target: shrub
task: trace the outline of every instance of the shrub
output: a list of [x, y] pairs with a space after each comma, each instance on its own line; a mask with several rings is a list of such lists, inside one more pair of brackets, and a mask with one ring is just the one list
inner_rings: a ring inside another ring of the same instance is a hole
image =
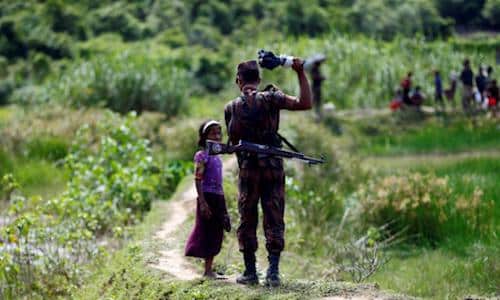
[[492, 25], [497, 29], [500, 29], [500, 1], [498, 0], [487, 0], [482, 12], [483, 15], [490, 23]]
[[441, 17], [435, 7], [427, 1], [416, 0], [410, 1], [394, 1], [390, 4], [383, 1], [370, 1], [368, 4], [363, 1], [356, 1], [352, 7], [349, 16], [356, 31], [363, 32], [373, 36], [391, 39], [400, 34], [406, 36], [410, 36], [420, 32], [431, 38], [450, 35], [450, 23]]
[[126, 40], [137, 40], [143, 37], [143, 29], [142, 25], [128, 10], [125, 3], [116, 2], [97, 9], [92, 14], [90, 18], [90, 27], [96, 35], [108, 32], [118, 32]]
[[[493, 203], [482, 199], [482, 192], [478, 188], [474, 193], [472, 199], [458, 198], [445, 177], [440, 178], [432, 174], [423, 175], [419, 173], [404, 175], [392, 175], [387, 177], [374, 179], [365, 186], [361, 186], [356, 194], [360, 208], [360, 216], [366, 224], [384, 225], [388, 224], [390, 230], [394, 233], [400, 230], [405, 230], [409, 239], [416, 241], [427, 241], [433, 243], [438, 242], [453, 232], [470, 232], [489, 233], [491, 223], [493, 215], [489, 213]], [[466, 230], [459, 230], [458, 226]]]
[[66, 141], [60, 138], [54, 137], [38, 137], [28, 141], [25, 146], [26, 150], [26, 156], [30, 158], [47, 159], [45, 160], [56, 161], [65, 158], [68, 152], [69, 145]]
[[161, 111], [170, 117], [179, 113], [186, 104], [191, 78], [190, 74], [184, 69], [177, 67], [173, 61], [149, 57], [148, 53], [135, 53], [125, 52], [120, 54], [99, 56], [88, 61], [76, 64], [63, 74], [60, 79], [46, 85], [38, 96], [42, 99], [48, 99], [62, 103], [69, 103], [75, 106], [97, 106], [102, 105], [120, 113], [126, 113], [132, 110], [139, 112], [146, 110]]
[[1, 298], [13, 298], [22, 296], [40, 298], [55, 298], [67, 295], [69, 291], [79, 285], [84, 277], [84, 264], [102, 252], [96, 239], [105, 233], [112, 233], [117, 236], [124, 234], [125, 226], [137, 222], [149, 208], [158, 190], [158, 176], [154, 171], [154, 162], [147, 141], [139, 138], [133, 124], [132, 115], [122, 122], [116, 115], [110, 115], [107, 122], [103, 122], [97, 129], [101, 135], [97, 141], [87, 126], [80, 130], [67, 158], [67, 163], [71, 175], [65, 191], [58, 197], [45, 201], [39, 197], [27, 198], [21, 195], [14, 195], [9, 187], [15, 183], [7, 177], [6, 192], [10, 193], [9, 223], [0, 229], [0, 294]]
[[185, 161], [177, 160], [175, 161], [171, 161], [165, 164], [164, 168], [161, 172], [160, 181], [160, 193], [164, 199], [165, 198], [174, 193], [177, 186], [182, 179], [188, 174], [192, 173], [194, 166], [192, 161]]
[[12, 159], [8, 153], [1, 148], [0, 149], [0, 165], [2, 166], [0, 169], [0, 176], [4, 175], [5, 173], [10, 171], [13, 167], [13, 164]]
[[199, 60], [198, 66], [195, 72], [195, 76], [200, 85], [210, 92], [218, 92], [224, 88], [229, 81], [229, 77], [230, 73], [228, 66], [229, 65], [227, 59], [223, 55], [216, 53], [209, 54], [204, 54]]

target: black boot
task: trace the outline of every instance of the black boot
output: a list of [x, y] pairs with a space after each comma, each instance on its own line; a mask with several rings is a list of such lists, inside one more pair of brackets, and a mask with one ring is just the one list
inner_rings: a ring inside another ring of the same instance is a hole
[[258, 277], [256, 271], [256, 260], [255, 253], [251, 252], [253, 253], [244, 253], [244, 257], [245, 269], [244, 273], [236, 279], [236, 282], [240, 284], [249, 285], [255, 285], [259, 283], [258, 281]]
[[279, 268], [280, 254], [269, 254], [268, 259], [269, 263], [269, 267], [267, 271], [266, 280], [265, 285], [269, 287], [276, 287], [280, 286]]

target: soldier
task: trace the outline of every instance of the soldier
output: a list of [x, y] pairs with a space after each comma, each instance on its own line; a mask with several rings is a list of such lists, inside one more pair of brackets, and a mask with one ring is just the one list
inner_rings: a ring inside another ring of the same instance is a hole
[[[284, 194], [285, 177], [283, 167], [283, 159], [276, 157], [267, 157], [250, 153], [237, 153], [239, 169], [239, 187], [238, 205], [240, 216], [240, 224], [237, 232], [240, 250], [243, 254], [245, 266], [245, 271], [236, 281], [241, 284], [259, 284], [255, 266], [256, 260], [257, 240], [256, 231], [258, 220], [258, 203], [260, 198], [263, 213], [263, 224], [269, 263], [266, 278], [266, 285], [275, 287], [280, 285], [279, 270], [280, 254], [284, 247], [284, 233], [285, 225], [283, 220], [285, 203]], [[241, 140], [277, 147], [281, 147], [281, 140], [278, 134], [280, 110], [311, 110], [312, 104], [310, 87], [303, 68], [303, 60], [294, 57], [292, 68], [297, 74], [300, 88], [300, 97], [288, 96], [272, 85], [261, 92], [257, 90], [260, 80], [259, 68], [256, 61], [249, 61], [240, 63], [237, 68], [236, 84], [240, 87], [241, 96], [225, 105], [225, 119], [230, 143], [236, 144]]]

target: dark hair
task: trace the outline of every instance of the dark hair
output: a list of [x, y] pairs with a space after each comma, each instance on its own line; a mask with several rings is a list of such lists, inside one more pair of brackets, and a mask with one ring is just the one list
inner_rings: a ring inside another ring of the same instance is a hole
[[258, 65], [256, 61], [254, 60], [250, 60], [252, 61], [248, 61], [240, 63], [237, 67], [237, 75], [242, 82], [247, 83], [255, 83], [259, 81], [260, 77]]
[[259, 81], [260, 77], [259, 71], [258, 70], [250, 69], [248, 70], [244, 70], [238, 73], [240, 80], [245, 83], [255, 83]]
[[217, 124], [210, 125], [203, 133], [203, 129], [207, 123], [211, 121], [212, 120], [207, 120], [200, 125], [198, 132], [199, 139], [198, 140], [198, 145], [200, 148], [204, 148], [206, 147], [206, 143], [208, 132], [209, 134], [209, 129], [215, 126], [221, 127]]

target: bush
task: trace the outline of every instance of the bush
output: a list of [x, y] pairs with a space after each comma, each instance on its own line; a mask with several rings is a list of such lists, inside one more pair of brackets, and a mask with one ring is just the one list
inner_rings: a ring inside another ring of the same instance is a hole
[[370, 1], [368, 4], [363, 1], [356, 1], [348, 15], [357, 31], [366, 33], [370, 35], [387, 39], [391, 39], [400, 34], [404, 36], [411, 36], [418, 32], [423, 33], [428, 37], [433, 38], [451, 35], [450, 22], [440, 17], [436, 9], [432, 4], [425, 0], [399, 1], [401, 0], [389, 4], [384, 1]]
[[161, 172], [160, 179], [160, 193], [164, 199], [168, 198], [172, 194], [174, 193], [176, 188], [179, 183], [186, 175], [191, 173], [194, 169], [194, 164], [190, 161], [185, 161], [177, 160], [166, 163], [164, 168]]
[[[134, 117], [129, 117], [126, 121], [122, 121], [116, 116], [110, 115], [107, 122], [102, 123], [97, 129], [101, 135], [99, 140], [95, 140], [88, 127], [83, 127], [79, 132], [67, 160], [67, 165], [71, 173], [66, 189], [61, 195], [45, 202], [39, 197], [27, 198], [10, 192], [9, 223], [0, 230], [0, 297], [9, 299], [18, 297], [51, 298], [63, 297], [80, 284], [85, 274], [84, 270], [85, 263], [99, 255], [101, 250], [96, 239], [106, 233], [112, 233], [116, 236], [122, 236], [126, 231], [126, 226], [137, 222], [148, 210], [158, 190], [158, 175], [154, 173], [155, 166], [147, 140], [141, 140], [133, 126]], [[15, 183], [9, 180], [10, 185]]]
[[163, 112], [169, 117], [173, 116], [179, 113], [187, 103], [189, 89], [191, 81], [191, 76], [185, 69], [177, 67], [174, 62], [166, 59], [150, 58], [149, 53], [135, 53], [125, 52], [121, 54], [98, 56], [88, 61], [78, 63], [68, 69], [59, 79], [45, 85], [41, 91], [36, 96], [42, 101], [56, 101], [60, 103], [69, 103], [75, 106], [104, 106], [121, 113], [126, 113], [133, 110], [139, 113], [146, 110], [151, 110]]
[[404, 229], [409, 240], [436, 243], [455, 232], [461, 234], [468, 233], [490, 234], [493, 217], [491, 211], [493, 203], [482, 198], [482, 193], [481, 189], [476, 189], [471, 200], [462, 196], [458, 197], [450, 186], [446, 177], [440, 178], [432, 174], [423, 175], [419, 173], [404, 175], [394, 175], [382, 178], [378, 178], [371, 181], [365, 186], [361, 186], [356, 194], [360, 208], [359, 215], [367, 225], [373, 224], [378, 226], [387, 225], [393, 234]]
[[137, 40], [143, 37], [144, 34], [142, 25], [128, 10], [125, 3], [121, 2], [116, 2], [100, 8], [94, 11], [90, 17], [90, 27], [96, 35], [109, 32], [116, 32], [120, 33], [124, 40]]
[[195, 76], [200, 85], [210, 92], [218, 92], [222, 90], [226, 86], [229, 81], [230, 72], [228, 68], [229, 64], [226, 57], [218, 53], [212, 53], [210, 54], [204, 54], [199, 60], [198, 67], [195, 72]]
[[487, 1], [483, 9], [482, 14], [496, 30], [500, 29], [500, 0], [487, 0]]
[[436, 6], [442, 16], [447, 17], [453, 18], [457, 24], [464, 25], [470, 25], [479, 22], [481, 11], [486, 1], [487, 0], [478, 0], [474, 1], [464, 0], [435, 0]]
[[317, 36], [328, 31], [329, 27], [328, 15], [323, 8], [300, 1], [289, 1], [285, 9], [286, 13], [283, 14], [283, 26], [288, 33], [292, 35], [297, 36], [306, 34], [310, 36]]
[[38, 137], [28, 141], [25, 146], [26, 151], [25, 156], [32, 158], [44, 159], [52, 161], [60, 160], [65, 158], [68, 152], [69, 144], [63, 139], [55, 137]]
[[13, 169], [13, 163], [12, 159], [8, 153], [6, 152], [1, 148], [0, 149], [0, 165], [2, 166], [0, 169], [0, 176], [2, 176]]

